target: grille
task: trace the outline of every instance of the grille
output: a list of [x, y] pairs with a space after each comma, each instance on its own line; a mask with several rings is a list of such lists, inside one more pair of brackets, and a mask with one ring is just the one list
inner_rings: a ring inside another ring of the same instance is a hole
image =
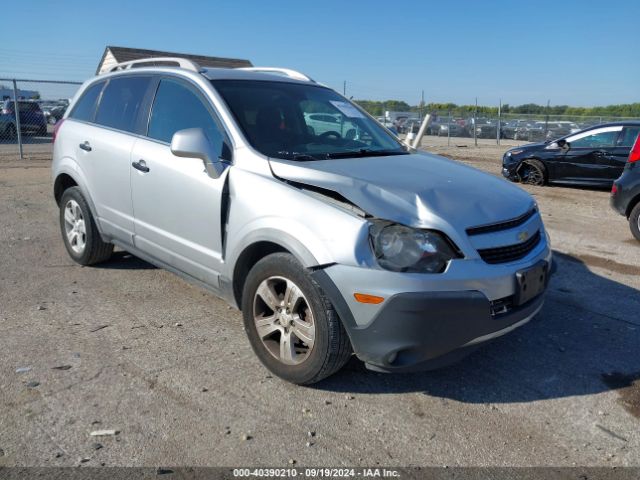
[[493, 232], [505, 230], [516, 227], [524, 223], [535, 214], [537, 210], [534, 208], [526, 213], [516, 218], [502, 222], [491, 224], [474, 227], [466, 229], [467, 234], [471, 236], [476, 235]]
[[523, 258], [537, 246], [541, 239], [540, 231], [537, 231], [531, 238], [524, 242], [518, 244], [501, 247], [484, 249], [477, 250], [481, 257], [486, 263], [493, 264], [504, 263], [514, 261]]

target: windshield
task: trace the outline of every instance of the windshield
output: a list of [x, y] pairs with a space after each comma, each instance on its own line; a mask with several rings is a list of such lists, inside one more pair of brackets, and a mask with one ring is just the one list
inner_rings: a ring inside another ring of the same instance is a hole
[[235, 80], [213, 80], [212, 84], [223, 98], [252, 146], [266, 156], [285, 159], [305, 161], [323, 159], [405, 154], [407, 149], [375, 121], [354, 105], [330, 89], [320, 86], [271, 81]]

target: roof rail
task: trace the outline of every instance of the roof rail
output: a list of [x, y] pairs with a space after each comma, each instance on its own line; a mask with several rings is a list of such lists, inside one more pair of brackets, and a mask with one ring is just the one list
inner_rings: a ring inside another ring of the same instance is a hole
[[124, 70], [134, 68], [137, 66], [144, 66], [144, 64], [169, 63], [175, 63], [179, 67], [197, 72], [202, 70], [200, 66], [194, 61], [178, 57], [152, 57], [148, 58], [145, 58], [119, 63], [109, 68], [105, 73], [114, 72], [120, 70]]
[[257, 72], [278, 74], [281, 75], [298, 80], [307, 81], [311, 82], [316, 83], [312, 78], [300, 72], [291, 69], [275, 67], [239, 67], [238, 70], [252, 71]]

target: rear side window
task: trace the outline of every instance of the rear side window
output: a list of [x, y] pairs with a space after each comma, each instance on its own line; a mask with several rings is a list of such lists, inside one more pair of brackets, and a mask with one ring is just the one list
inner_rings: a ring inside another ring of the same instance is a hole
[[640, 132], [640, 126], [636, 127], [625, 127], [620, 138], [618, 142], [618, 146], [627, 147], [632, 147], [637, 137]]
[[204, 100], [185, 84], [169, 79], [162, 79], [156, 94], [149, 122], [148, 137], [170, 143], [175, 132], [183, 129], [199, 127], [203, 129], [213, 145], [222, 147], [224, 137]]
[[96, 116], [95, 122], [101, 125], [129, 132], [135, 132], [138, 115], [143, 103], [151, 79], [148, 77], [120, 77], [111, 79], [107, 85], [102, 95]]
[[96, 104], [100, 93], [104, 85], [104, 82], [99, 82], [86, 89], [80, 99], [79, 99], [70, 115], [70, 118], [85, 121], [92, 121], [95, 111]]

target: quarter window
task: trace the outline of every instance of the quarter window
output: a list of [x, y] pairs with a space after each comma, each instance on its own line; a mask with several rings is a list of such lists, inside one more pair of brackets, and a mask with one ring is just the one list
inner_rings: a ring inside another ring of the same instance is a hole
[[190, 128], [202, 128], [216, 150], [221, 153], [223, 146], [223, 136], [205, 101], [191, 89], [181, 82], [170, 79], [162, 79], [158, 88], [154, 102], [148, 128], [148, 137], [170, 143], [175, 132]]
[[135, 132], [137, 119], [146, 93], [150, 83], [150, 77], [118, 77], [110, 80], [104, 91], [96, 116], [96, 123], [109, 127], [129, 132]]
[[93, 121], [96, 105], [100, 92], [101, 92], [105, 82], [99, 82], [86, 89], [82, 96], [77, 102], [73, 110], [70, 115], [71, 118], [84, 121]]

